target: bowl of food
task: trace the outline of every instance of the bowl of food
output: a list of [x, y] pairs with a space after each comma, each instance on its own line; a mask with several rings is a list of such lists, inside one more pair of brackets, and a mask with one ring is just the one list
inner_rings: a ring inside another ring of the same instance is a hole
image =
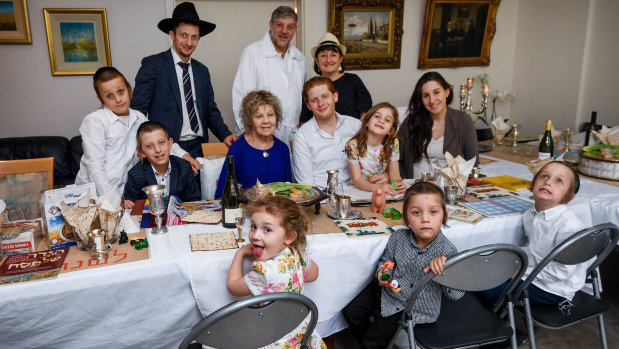
[[271, 195], [285, 196], [299, 204], [304, 205], [311, 205], [318, 199], [324, 196], [324, 193], [319, 189], [310, 184], [282, 182], [277, 182], [266, 184], [262, 184], [258, 182], [255, 186], [248, 188], [244, 191], [244, 196], [248, 201], [252, 201]]
[[613, 145], [590, 145], [582, 148], [580, 155], [581, 157], [578, 167], [580, 173], [593, 177], [604, 179], [619, 180], [619, 146]]

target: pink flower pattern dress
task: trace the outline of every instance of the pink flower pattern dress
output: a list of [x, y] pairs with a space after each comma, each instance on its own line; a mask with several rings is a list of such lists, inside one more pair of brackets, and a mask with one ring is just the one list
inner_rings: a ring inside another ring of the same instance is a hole
[[[345, 150], [347, 157], [349, 163], [359, 164], [363, 178], [367, 180], [374, 175], [386, 172], [388, 163], [383, 162], [384, 154], [382, 143], [375, 147], [373, 147], [368, 144], [367, 149], [363, 157], [360, 157], [356, 139], [352, 139], [347, 142]], [[391, 150], [391, 157], [390, 161], [399, 161], [400, 156], [398, 139], [395, 140]]]
[[[276, 292], [291, 292], [302, 293], [305, 282], [306, 269], [310, 267], [311, 261], [303, 250], [286, 248], [270, 259], [265, 261], [253, 261], [250, 272], [244, 276], [244, 280], [250, 291], [254, 295]], [[275, 343], [264, 347], [270, 349], [281, 348], [290, 349], [299, 347], [306, 331], [309, 320], [309, 315], [298, 327]], [[314, 331], [308, 344], [311, 349], [326, 349], [326, 346], [319, 335]]]

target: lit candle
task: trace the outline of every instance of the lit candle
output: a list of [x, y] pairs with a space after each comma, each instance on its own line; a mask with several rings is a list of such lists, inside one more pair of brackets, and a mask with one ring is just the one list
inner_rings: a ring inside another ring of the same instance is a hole
[[467, 78], [467, 86], [468, 84], [471, 88], [473, 85], [473, 79], [474, 78], [471, 77]]
[[482, 87], [482, 94], [487, 96], [488, 94], [489, 96], [490, 88], [488, 84], [484, 84]]
[[461, 95], [466, 94], [467, 94], [467, 86], [465, 84], [461, 84], [460, 87], [460, 93]]

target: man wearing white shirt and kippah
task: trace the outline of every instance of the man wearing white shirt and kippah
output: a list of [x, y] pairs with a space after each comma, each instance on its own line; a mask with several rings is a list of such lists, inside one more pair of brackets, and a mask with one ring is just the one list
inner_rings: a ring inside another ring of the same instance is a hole
[[262, 39], [247, 46], [243, 51], [233, 85], [232, 94], [233, 111], [235, 118], [235, 133], [240, 134], [244, 132], [240, 114], [241, 102], [247, 93], [260, 89], [270, 91], [279, 98], [282, 108], [282, 121], [273, 135], [288, 145], [294, 137], [303, 105], [301, 94], [304, 82], [310, 78], [304, 54], [290, 43], [297, 30], [297, 16], [293, 9], [287, 6], [280, 6], [272, 14], [269, 24], [269, 30]]

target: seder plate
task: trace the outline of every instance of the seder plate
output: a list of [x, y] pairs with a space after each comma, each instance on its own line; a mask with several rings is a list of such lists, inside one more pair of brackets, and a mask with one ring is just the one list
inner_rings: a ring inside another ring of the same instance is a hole
[[[310, 206], [321, 200], [327, 196], [317, 187], [312, 187], [312, 188], [305, 190], [306, 196], [303, 198], [289, 198], [294, 201], [298, 204], [304, 206]], [[245, 199], [249, 201], [253, 201], [257, 199], [256, 190], [255, 186], [248, 188], [243, 192]]]

